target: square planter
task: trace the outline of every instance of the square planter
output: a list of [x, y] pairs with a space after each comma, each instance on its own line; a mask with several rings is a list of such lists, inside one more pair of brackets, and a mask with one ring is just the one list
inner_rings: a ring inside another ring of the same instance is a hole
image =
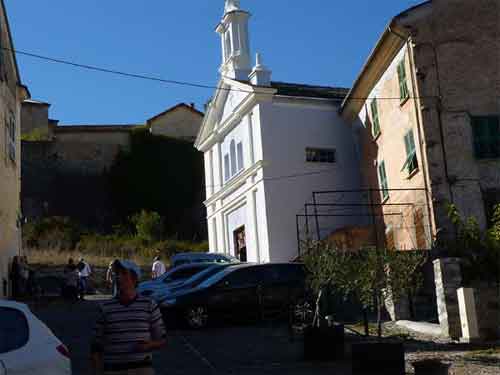
[[402, 343], [387, 343], [373, 342], [371, 343], [364, 343], [354, 344], [352, 347], [352, 371], [353, 375], [377, 374], [390, 375], [405, 375], [405, 362], [404, 347]]
[[317, 361], [329, 361], [340, 360], [344, 358], [344, 349], [345, 345], [344, 334], [344, 325], [335, 325], [330, 327], [307, 327], [304, 331], [304, 355], [306, 360]]

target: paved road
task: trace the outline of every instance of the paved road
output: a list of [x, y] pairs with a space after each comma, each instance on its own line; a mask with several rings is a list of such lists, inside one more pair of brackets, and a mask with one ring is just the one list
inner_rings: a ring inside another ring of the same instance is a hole
[[[327, 374], [346, 375], [351, 373], [348, 364], [326, 364], [308, 363], [302, 360], [302, 343], [298, 341], [291, 341], [286, 328], [270, 325], [216, 328], [200, 331], [169, 331], [168, 346], [155, 355], [154, 361], [157, 374], [182, 375], [216, 374], [269, 375], [285, 374], [290, 375], [320, 375]], [[92, 328], [96, 318], [97, 301], [84, 301], [71, 308], [59, 303], [36, 307], [34, 311], [70, 349], [73, 361], [73, 375], [89, 375], [89, 344]]]

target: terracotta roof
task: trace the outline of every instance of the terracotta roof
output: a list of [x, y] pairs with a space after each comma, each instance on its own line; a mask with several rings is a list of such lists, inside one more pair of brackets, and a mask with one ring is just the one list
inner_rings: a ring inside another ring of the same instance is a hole
[[158, 118], [168, 113], [183, 107], [191, 111], [196, 114], [200, 115], [202, 118], [204, 115], [204, 113], [197, 110], [197, 109], [190, 105], [188, 105], [184, 103], [180, 103], [156, 115], [148, 120], [147, 121], [148, 124]]

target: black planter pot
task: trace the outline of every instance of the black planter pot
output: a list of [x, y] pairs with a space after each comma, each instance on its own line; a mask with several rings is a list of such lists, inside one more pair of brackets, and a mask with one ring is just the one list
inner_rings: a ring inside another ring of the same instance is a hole
[[404, 347], [402, 343], [382, 343], [374, 342], [372, 343], [366, 343], [354, 344], [352, 347], [352, 371], [353, 375], [370, 374], [397, 375], [405, 375], [405, 366]]
[[448, 375], [449, 371], [450, 365], [437, 360], [424, 360], [422, 361], [413, 362], [412, 364], [415, 370], [415, 375]]
[[344, 358], [344, 349], [345, 345], [344, 334], [344, 325], [335, 325], [331, 327], [307, 327], [304, 331], [304, 355], [306, 360], [315, 361], [327, 361], [340, 360]]

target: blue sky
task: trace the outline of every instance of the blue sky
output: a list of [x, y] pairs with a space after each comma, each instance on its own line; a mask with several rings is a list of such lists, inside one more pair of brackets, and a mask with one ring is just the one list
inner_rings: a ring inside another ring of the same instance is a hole
[[[16, 49], [102, 67], [163, 78], [215, 85], [218, 79], [218, 68], [221, 62], [220, 41], [214, 30], [223, 12], [224, 0], [70, 0], [35, 1], [31, 0], [5, 0]], [[252, 13], [250, 32], [252, 52], [262, 52], [265, 63], [273, 72], [273, 80], [348, 87], [352, 84], [368, 55], [391, 17], [422, 0], [306, 0], [241, 0], [242, 7]], [[200, 109], [212, 94], [212, 90], [176, 86], [97, 73], [41, 61], [29, 57], [17, 56], [23, 81], [30, 88], [33, 98], [52, 103], [50, 116], [64, 124], [102, 124], [143, 123], [148, 118], [180, 102], [195, 103]]]

